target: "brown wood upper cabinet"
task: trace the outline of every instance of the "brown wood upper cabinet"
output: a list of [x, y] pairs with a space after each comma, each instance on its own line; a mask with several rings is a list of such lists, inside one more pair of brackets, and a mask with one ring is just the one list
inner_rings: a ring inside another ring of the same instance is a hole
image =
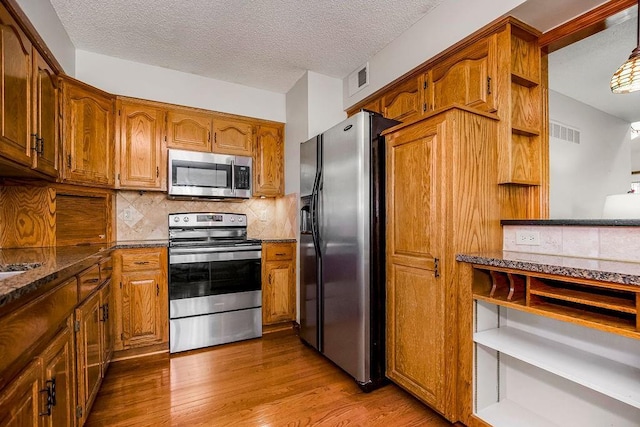
[[70, 79], [63, 79], [63, 115], [64, 121], [63, 178], [65, 182], [95, 186], [114, 187], [114, 99], [109, 95], [89, 86]]
[[0, 113], [0, 156], [25, 167], [25, 174], [29, 175], [29, 168], [54, 178], [58, 177], [58, 79], [52, 69], [31, 44], [16, 22], [5, 9], [0, 7], [0, 52], [2, 64], [0, 71], [2, 101]]
[[117, 100], [118, 122], [117, 128], [119, 132], [118, 145], [119, 159], [118, 187], [122, 189], [133, 189], [166, 190], [166, 165], [163, 157], [162, 140], [164, 133], [165, 116], [166, 112], [158, 108], [139, 103]]
[[421, 75], [414, 78], [409, 79], [388, 91], [382, 97], [381, 103], [382, 113], [385, 117], [402, 121], [409, 121], [417, 118], [427, 111], [427, 106], [424, 101], [424, 76]]
[[431, 110], [435, 110], [455, 104], [465, 105], [492, 112], [496, 110], [492, 78], [495, 78], [496, 56], [496, 34], [484, 38], [438, 63], [427, 74], [427, 102]]
[[167, 119], [167, 147], [190, 150], [212, 152], [212, 115], [189, 110], [172, 109], [168, 112]]
[[252, 156], [254, 128], [252, 124], [248, 122], [238, 120], [223, 118], [215, 118], [213, 122], [213, 152], [221, 154]]
[[275, 197], [284, 195], [284, 156], [283, 125], [261, 125], [257, 127], [256, 142], [256, 146], [254, 152], [254, 177], [253, 196]]

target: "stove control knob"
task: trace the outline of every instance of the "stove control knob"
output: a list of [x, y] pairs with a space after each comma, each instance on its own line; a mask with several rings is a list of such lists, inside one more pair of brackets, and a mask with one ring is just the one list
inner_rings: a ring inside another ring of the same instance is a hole
[[186, 215], [183, 219], [184, 222], [189, 222], [189, 217], [186, 217]]
[[180, 221], [180, 218], [178, 217], [174, 217], [174, 222], [176, 222], [176, 223]]
[[239, 217], [238, 219], [238, 223], [239, 221], [240, 223], [244, 221], [244, 218], [243, 217]]
[[231, 223], [235, 222], [235, 218], [233, 217], [232, 217], [230, 218], [230, 222], [233, 222]]

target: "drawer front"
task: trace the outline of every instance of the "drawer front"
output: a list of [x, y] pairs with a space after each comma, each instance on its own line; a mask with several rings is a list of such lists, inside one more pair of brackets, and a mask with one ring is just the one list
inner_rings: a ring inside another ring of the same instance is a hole
[[158, 249], [151, 249], [149, 250], [124, 250], [121, 252], [122, 260], [122, 271], [125, 272], [152, 270], [161, 269], [162, 263], [161, 259], [162, 257], [162, 250]]
[[101, 282], [100, 277], [100, 269], [98, 263], [81, 273], [78, 277], [79, 302], [81, 302], [99, 286]]
[[295, 245], [291, 243], [265, 243], [264, 247], [265, 251], [264, 257], [266, 261], [276, 261], [289, 260], [293, 259], [294, 255], [294, 249]]
[[103, 283], [107, 280], [111, 278], [113, 269], [113, 262], [111, 257], [109, 257], [102, 260], [99, 265], [100, 271], [100, 279], [101, 283]]

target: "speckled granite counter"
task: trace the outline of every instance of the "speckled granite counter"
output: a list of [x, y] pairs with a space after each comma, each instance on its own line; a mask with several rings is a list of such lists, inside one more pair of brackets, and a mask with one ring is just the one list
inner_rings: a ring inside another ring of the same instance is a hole
[[109, 250], [125, 248], [136, 248], [168, 246], [168, 242], [164, 240], [148, 240], [146, 241], [130, 241], [118, 242], [114, 245], [63, 246], [57, 247], [0, 249], [0, 272], [25, 270], [24, 272], [7, 278], [0, 278], [0, 307], [27, 295], [54, 281], [71, 277], [100, 260]]
[[527, 271], [544, 273], [576, 278], [581, 278], [616, 283], [640, 286], [640, 263], [613, 261], [597, 259], [571, 257], [503, 251], [504, 252], [496, 252], [473, 254], [460, 254], [455, 258], [459, 261], [475, 264], [522, 270]]

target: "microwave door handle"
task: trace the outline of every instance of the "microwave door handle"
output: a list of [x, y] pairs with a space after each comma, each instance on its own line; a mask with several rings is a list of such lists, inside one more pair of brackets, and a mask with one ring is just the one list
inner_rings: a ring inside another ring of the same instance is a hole
[[231, 176], [232, 180], [231, 187], [231, 193], [235, 195], [236, 186], [235, 181], [235, 161], [233, 160], [231, 160]]

